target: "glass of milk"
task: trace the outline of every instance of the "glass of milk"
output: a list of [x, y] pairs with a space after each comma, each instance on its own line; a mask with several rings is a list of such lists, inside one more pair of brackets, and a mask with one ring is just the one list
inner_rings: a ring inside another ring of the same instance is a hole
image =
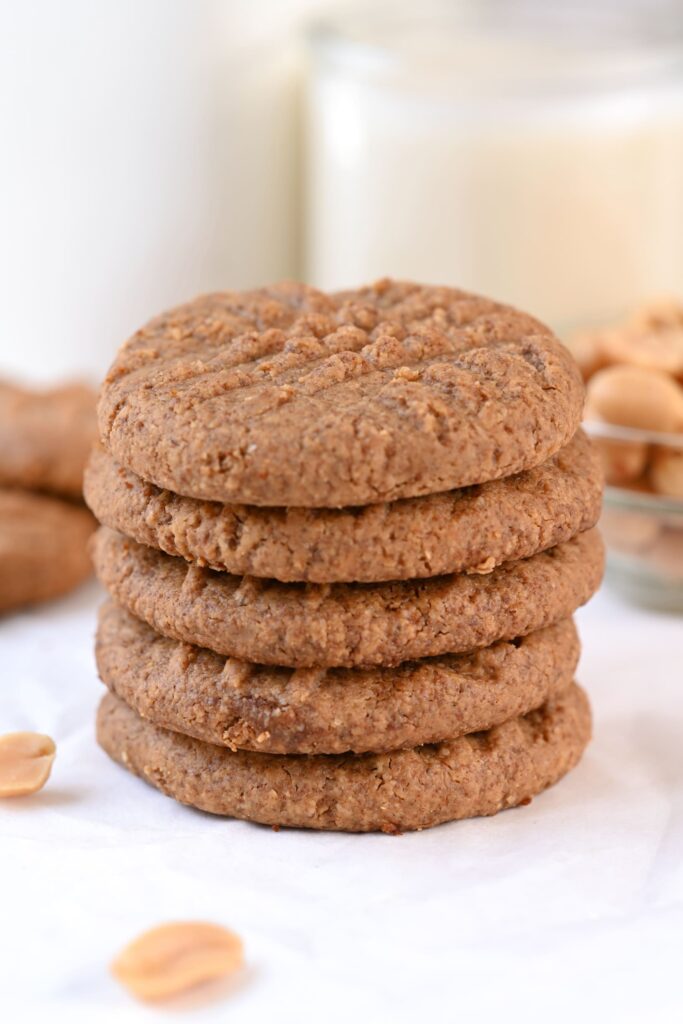
[[683, 291], [683, 8], [675, 2], [549, 4], [538, 0], [428, 2], [365, 7], [319, 23], [313, 31], [307, 121], [307, 246], [309, 278], [322, 287], [345, 287], [383, 275], [450, 284], [491, 295], [530, 310], [560, 331], [616, 319], [653, 293]]

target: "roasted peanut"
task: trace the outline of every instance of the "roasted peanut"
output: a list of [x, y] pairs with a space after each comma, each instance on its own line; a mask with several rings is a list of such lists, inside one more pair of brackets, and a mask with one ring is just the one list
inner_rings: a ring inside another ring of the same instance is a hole
[[28, 795], [40, 790], [47, 782], [56, 753], [55, 744], [49, 736], [31, 732], [16, 732], [0, 736], [0, 798]]
[[647, 463], [648, 447], [644, 442], [623, 441], [596, 437], [594, 443], [600, 454], [604, 468], [606, 483], [614, 485], [621, 485], [633, 483], [643, 475]]
[[668, 376], [658, 371], [634, 366], [612, 366], [600, 371], [589, 381], [587, 395], [588, 417], [592, 414], [609, 423], [656, 431], [673, 432], [683, 429], [683, 388]]
[[209, 923], [188, 921], [163, 924], [144, 933], [126, 947], [113, 962], [111, 968], [113, 975], [136, 996], [145, 1000], [159, 1000], [178, 994], [204, 982], [235, 973], [243, 964], [243, 946], [239, 937], [223, 927]]
[[609, 364], [602, 344], [603, 332], [593, 331], [576, 335], [566, 344], [578, 365], [584, 380], [588, 380], [600, 369]]
[[683, 327], [683, 303], [676, 297], [669, 295], [664, 295], [653, 299], [645, 305], [641, 307], [630, 317], [628, 324], [636, 329], [653, 330], [669, 327]]
[[683, 447], [679, 450], [662, 447], [653, 448], [649, 471], [649, 478], [654, 490], [661, 494], [677, 498], [683, 498]]
[[656, 329], [645, 329], [615, 330], [607, 332], [603, 335], [602, 345], [607, 361], [611, 363], [623, 363], [648, 369], [656, 370], [675, 376], [683, 375], [683, 326], [669, 326]]

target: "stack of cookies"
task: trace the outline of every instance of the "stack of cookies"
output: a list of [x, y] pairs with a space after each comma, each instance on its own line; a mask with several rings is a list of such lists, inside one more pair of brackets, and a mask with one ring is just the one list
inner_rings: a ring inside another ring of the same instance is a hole
[[109, 691], [99, 711], [98, 741], [114, 759], [176, 799], [207, 811], [270, 824], [355, 831], [416, 829], [525, 803], [575, 766], [590, 737], [590, 706], [574, 679], [579, 649], [571, 614], [599, 587], [603, 550], [594, 528], [601, 502], [601, 472], [580, 426], [583, 396], [580, 374], [564, 347], [534, 318], [456, 290], [385, 281], [366, 288], [330, 295], [299, 285], [209, 295], [154, 319], [122, 348], [105, 382], [99, 408], [101, 443], [86, 473], [86, 497], [102, 525], [93, 546], [97, 573], [112, 597], [101, 612], [97, 641], [98, 670]]
[[44, 391], [34, 391], [0, 380], [0, 613], [60, 596], [70, 590], [90, 575], [92, 568], [87, 548], [95, 524], [82, 503], [83, 469], [95, 435], [95, 394], [86, 385], [72, 384]]

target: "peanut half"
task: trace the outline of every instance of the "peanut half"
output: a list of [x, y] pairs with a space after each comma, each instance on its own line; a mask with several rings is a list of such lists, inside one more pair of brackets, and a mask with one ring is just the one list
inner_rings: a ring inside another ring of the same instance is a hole
[[594, 443], [601, 455], [606, 482], [613, 485], [622, 485], [636, 481], [644, 474], [647, 465], [648, 447], [644, 442], [635, 442], [595, 437]]
[[0, 736], [0, 798], [28, 795], [40, 790], [47, 782], [56, 753], [56, 748], [52, 739], [48, 736], [32, 732], [16, 732]]
[[663, 295], [649, 301], [646, 305], [639, 308], [629, 319], [628, 326], [638, 329], [655, 330], [663, 328], [676, 327], [683, 328], [683, 303], [674, 295]]
[[680, 377], [683, 372], [683, 327], [678, 327], [661, 326], [656, 330], [616, 330], [604, 333], [603, 350], [607, 361], [611, 363], [622, 363], [657, 371]]
[[656, 431], [675, 432], [683, 429], [683, 388], [670, 377], [659, 371], [628, 365], [617, 365], [599, 371], [590, 380], [587, 389], [587, 413], [612, 424]]
[[145, 932], [123, 949], [110, 966], [114, 977], [139, 998], [146, 1000], [159, 1000], [178, 994], [204, 982], [235, 973], [243, 966], [243, 945], [239, 937], [227, 929], [211, 923], [186, 921], [167, 923]]
[[574, 359], [578, 365], [584, 380], [588, 381], [597, 371], [610, 364], [606, 357], [603, 347], [603, 338], [605, 332], [596, 330], [575, 335], [567, 344]]

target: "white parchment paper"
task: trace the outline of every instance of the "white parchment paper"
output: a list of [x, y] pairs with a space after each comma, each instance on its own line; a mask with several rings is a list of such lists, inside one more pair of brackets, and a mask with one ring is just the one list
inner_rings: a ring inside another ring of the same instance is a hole
[[[41, 795], [0, 804], [0, 1017], [3, 1021], [90, 1024], [186, 1019], [250, 1024], [355, 1021], [376, 1024], [414, 1021], [637, 1022], [672, 1024], [683, 1020], [680, 974], [683, 951], [683, 619], [633, 610], [605, 591], [578, 616], [585, 648], [579, 677], [594, 697], [595, 738], [582, 764], [569, 778], [528, 806], [490, 819], [459, 823], [400, 837], [321, 834], [271, 829], [220, 819], [182, 808], [109, 762], [93, 741], [94, 710], [102, 691], [94, 669], [92, 647], [97, 588], [94, 584], [58, 604], [0, 621], [0, 731], [34, 729], [52, 734], [59, 748], [52, 778]], [[245, 940], [249, 969], [238, 982], [159, 1010], [138, 1005], [108, 976], [107, 964], [120, 947], [147, 926], [178, 918], [205, 918], [232, 926]]]

